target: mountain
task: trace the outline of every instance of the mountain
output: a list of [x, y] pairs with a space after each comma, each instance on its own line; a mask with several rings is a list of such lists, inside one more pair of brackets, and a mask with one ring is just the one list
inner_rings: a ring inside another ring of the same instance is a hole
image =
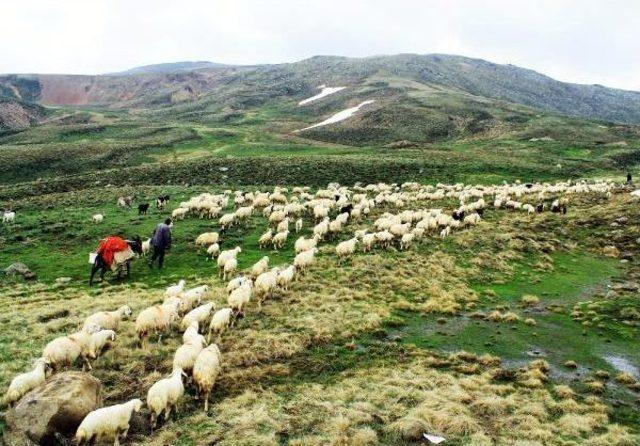
[[166, 63], [154, 64], [136, 67], [121, 72], [111, 73], [107, 75], [127, 75], [148, 74], [169, 73], [173, 73], [203, 69], [219, 68], [228, 66], [228, 65], [205, 61], [181, 61], [183, 62]]

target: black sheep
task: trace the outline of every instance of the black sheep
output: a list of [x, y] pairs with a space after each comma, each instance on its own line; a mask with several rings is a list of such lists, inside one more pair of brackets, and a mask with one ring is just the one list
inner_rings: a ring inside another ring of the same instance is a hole
[[142, 203], [138, 205], [138, 214], [141, 215], [146, 215], [149, 207], [149, 203]]

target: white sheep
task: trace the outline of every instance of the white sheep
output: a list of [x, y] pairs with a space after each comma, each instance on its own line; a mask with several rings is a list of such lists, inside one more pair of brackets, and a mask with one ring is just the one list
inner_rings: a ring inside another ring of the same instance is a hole
[[400, 243], [400, 249], [403, 250], [407, 249], [409, 247], [413, 244], [415, 238], [415, 234], [411, 232], [410, 232], [403, 235], [402, 235]]
[[256, 279], [254, 286], [254, 293], [258, 302], [258, 308], [261, 309], [261, 306], [264, 299], [271, 296], [273, 292], [277, 285], [277, 278], [278, 270], [274, 268], [273, 270], [265, 272], [259, 275]]
[[196, 321], [192, 321], [186, 329], [183, 334], [183, 343], [187, 343], [191, 340], [200, 336], [199, 331], [199, 323]]
[[211, 312], [214, 308], [214, 304], [211, 302], [206, 304], [199, 306], [187, 313], [182, 320], [181, 325], [181, 329], [186, 329], [194, 320], [200, 324], [204, 323], [210, 316]]
[[315, 255], [318, 251], [317, 247], [312, 249], [302, 252], [296, 255], [293, 263], [296, 268], [303, 272], [313, 264], [315, 260]]
[[219, 272], [221, 275], [224, 270], [225, 263], [231, 258], [235, 259], [241, 251], [240, 247], [236, 246], [234, 249], [221, 251], [218, 257], [217, 261], [217, 265], [219, 269]]
[[282, 232], [287, 231], [288, 233], [289, 227], [289, 218], [286, 218], [277, 224], [276, 231], [278, 232]]
[[194, 336], [187, 342], [178, 347], [174, 355], [173, 364], [173, 369], [180, 369], [189, 374], [193, 367], [196, 357], [205, 346], [206, 342], [205, 338], [201, 335]]
[[277, 224], [284, 220], [286, 217], [286, 213], [282, 210], [277, 210], [272, 212], [269, 216], [269, 223], [272, 224]]
[[142, 254], [145, 256], [150, 252], [151, 248], [151, 238], [148, 238], [148, 239], [142, 242]]
[[219, 220], [219, 224], [221, 228], [223, 231], [233, 226], [234, 220], [235, 222], [236, 217], [235, 213], [229, 213], [221, 216]]
[[89, 340], [89, 347], [88, 358], [92, 359], [96, 359], [100, 356], [107, 345], [111, 342], [115, 341], [116, 337], [115, 331], [110, 329], [105, 329], [92, 334]]
[[296, 233], [299, 233], [302, 229], [303, 225], [303, 221], [302, 218], [300, 218], [296, 220], [295, 225], [295, 229]]
[[239, 276], [229, 281], [226, 287], [226, 291], [229, 293], [236, 289], [246, 282], [251, 280], [248, 277], [244, 276]]
[[[253, 287], [251, 281], [247, 281], [242, 285], [238, 288], [233, 290], [229, 295], [227, 299], [227, 303], [233, 310], [236, 317], [243, 313], [243, 309], [245, 305], [249, 302], [252, 296], [253, 292]], [[232, 321], [233, 326], [234, 321]]]
[[236, 258], [235, 257], [227, 260], [224, 265], [223, 272], [223, 280], [227, 280], [227, 278], [232, 276], [236, 273], [238, 266], [238, 262]]
[[294, 265], [289, 265], [288, 267], [278, 272], [277, 279], [277, 285], [285, 290], [288, 290], [289, 286], [293, 281], [295, 276], [296, 268]]
[[165, 296], [168, 297], [179, 296], [182, 292], [186, 283], [185, 280], [180, 280], [178, 284], [177, 285], [173, 285], [168, 287], [165, 292]]
[[219, 242], [219, 234], [216, 232], [206, 232], [201, 234], [196, 238], [195, 242], [196, 246], [204, 246]]
[[316, 247], [318, 242], [320, 238], [317, 234], [313, 237], [308, 239], [303, 236], [297, 239], [294, 245], [294, 249], [296, 254]]
[[209, 287], [206, 285], [201, 285], [201, 286], [188, 290], [182, 293], [179, 309], [180, 314], [186, 313], [201, 303], [202, 300], [208, 291]]
[[339, 261], [341, 261], [345, 258], [351, 255], [355, 252], [356, 246], [358, 239], [354, 237], [348, 240], [341, 242], [336, 245], [335, 251], [338, 257]]
[[220, 247], [218, 243], [212, 243], [207, 249], [207, 253], [209, 258], [212, 259], [216, 257], [219, 253], [220, 251]]
[[208, 411], [209, 399], [210, 394], [214, 386], [221, 369], [221, 354], [217, 344], [212, 344], [201, 351], [196, 359], [192, 373], [197, 392], [204, 400], [204, 409], [205, 413]]
[[373, 247], [376, 241], [376, 235], [373, 233], [367, 233], [362, 236], [363, 251], [366, 252], [370, 251]]
[[45, 382], [47, 369], [48, 369], [49, 365], [46, 359], [42, 358], [38, 358], [35, 362], [34, 367], [31, 371], [17, 375], [13, 378], [5, 395], [5, 403], [10, 406], [22, 398], [27, 393], [39, 385]]
[[231, 308], [224, 308], [217, 311], [213, 315], [210, 323], [207, 341], [211, 342], [212, 335], [215, 334], [219, 340], [221, 335], [229, 325], [230, 325], [233, 311]]
[[78, 446], [86, 444], [93, 444], [105, 439], [114, 440], [114, 446], [118, 446], [120, 439], [126, 439], [130, 425], [131, 416], [133, 412], [139, 412], [143, 404], [140, 399], [133, 399], [124, 403], [101, 408], [93, 411], [86, 415], [80, 424], [76, 432], [75, 439]]
[[257, 262], [253, 265], [250, 274], [253, 278], [257, 277], [261, 274], [267, 271], [269, 266], [269, 258], [268, 256], [264, 256]]
[[189, 210], [188, 208], [184, 208], [180, 207], [172, 211], [172, 218], [175, 220], [183, 220], [186, 215], [188, 214]]
[[104, 219], [104, 215], [99, 213], [100, 214], [94, 214], [92, 217], [92, 221], [95, 223], [102, 223]]
[[54, 371], [62, 367], [70, 366], [80, 357], [83, 352], [84, 347], [81, 343], [68, 337], [64, 336], [65, 337], [59, 337], [49, 342], [45, 347], [42, 355], [46, 362], [49, 363]]
[[16, 214], [15, 211], [4, 211], [3, 216], [2, 222], [6, 224], [15, 222], [15, 218]]
[[99, 326], [102, 329], [107, 329], [117, 331], [122, 320], [129, 318], [133, 314], [131, 309], [128, 305], [124, 305], [113, 311], [103, 311], [95, 313], [86, 318], [83, 326], [83, 330], [87, 330], [91, 327]]
[[179, 301], [155, 306], [147, 308], [141, 311], [136, 319], [135, 328], [141, 347], [145, 347], [145, 342], [148, 338], [151, 332], [158, 335], [158, 342], [161, 342], [162, 334], [170, 329], [172, 325], [178, 316], [178, 311]]
[[263, 249], [266, 246], [271, 243], [272, 238], [273, 234], [273, 230], [269, 228], [266, 232], [261, 235], [258, 242], [259, 246], [259, 249]]
[[443, 239], [450, 235], [451, 231], [451, 226], [446, 226], [440, 233], [440, 237]]
[[287, 239], [289, 232], [288, 230], [285, 231], [276, 233], [273, 237], [272, 240], [273, 247], [277, 250], [282, 248], [284, 245]]
[[152, 428], [156, 427], [159, 416], [164, 412], [164, 418], [166, 422], [169, 418], [172, 408], [177, 408], [178, 402], [184, 393], [184, 386], [182, 381], [182, 377], [187, 375], [180, 369], [174, 369], [171, 375], [167, 378], [162, 379], [152, 385], [147, 392], [147, 405], [150, 410], [150, 417]]
[[329, 221], [328, 217], [321, 222], [314, 226], [313, 233], [318, 236], [320, 240], [322, 240], [329, 230]]

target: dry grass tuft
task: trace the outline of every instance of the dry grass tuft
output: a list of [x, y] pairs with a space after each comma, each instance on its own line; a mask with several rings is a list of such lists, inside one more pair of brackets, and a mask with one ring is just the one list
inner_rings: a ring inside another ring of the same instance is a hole
[[622, 373], [617, 374], [615, 378], [616, 381], [622, 384], [631, 385], [636, 383], [636, 379], [629, 373], [625, 372], [620, 372]]
[[523, 305], [528, 307], [537, 305], [540, 301], [539, 297], [532, 295], [526, 294], [528, 295], [523, 295], [521, 298], [521, 302]]

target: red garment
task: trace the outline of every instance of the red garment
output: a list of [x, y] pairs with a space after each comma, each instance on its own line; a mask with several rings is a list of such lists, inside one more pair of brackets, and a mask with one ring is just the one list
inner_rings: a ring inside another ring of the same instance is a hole
[[101, 256], [105, 263], [106, 263], [110, 268], [113, 262], [115, 253], [128, 249], [128, 245], [126, 241], [120, 237], [114, 236], [109, 236], [102, 240], [99, 245], [97, 252], [97, 254]]

